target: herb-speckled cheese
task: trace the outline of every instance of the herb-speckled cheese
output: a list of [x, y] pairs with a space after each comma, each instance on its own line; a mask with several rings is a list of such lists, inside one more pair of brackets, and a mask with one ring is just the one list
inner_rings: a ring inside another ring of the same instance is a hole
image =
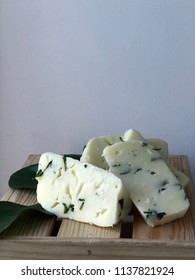
[[134, 141], [117, 143], [104, 149], [103, 155], [109, 166], [111, 171], [120, 178], [127, 189], [134, 204], [144, 218], [148, 225], [153, 226], [160, 225], [174, 220], [183, 216], [189, 207], [189, 202], [182, 186], [162, 158], [161, 154], [157, 151], [148, 143], [144, 141]]
[[103, 151], [105, 147], [109, 146], [122, 141], [122, 138], [118, 136], [110, 136], [104, 135], [106, 136], [95, 137], [89, 140], [86, 146], [83, 151], [82, 155], [80, 159], [81, 162], [87, 162], [92, 164], [96, 166], [104, 169], [108, 169], [109, 168], [107, 164], [102, 156]]
[[137, 131], [134, 129], [130, 129], [125, 132], [123, 136], [111, 136], [107, 135], [93, 138], [89, 140], [84, 150], [80, 160], [82, 162], [87, 162], [104, 169], [108, 170], [109, 168], [108, 164], [107, 163], [102, 155], [105, 148], [119, 142], [128, 142], [132, 140], [138, 140], [147, 142], [152, 145], [154, 150], [158, 151], [169, 166], [169, 167], [174, 174], [182, 185], [184, 187], [188, 184], [189, 180], [189, 179], [184, 173], [170, 165], [168, 157], [168, 146], [167, 142], [161, 139], [152, 138], [146, 139]]
[[[82, 155], [80, 159], [81, 162], [87, 162], [104, 169], [108, 169], [109, 168], [107, 163], [102, 155], [103, 154], [103, 150], [108, 146], [110, 146], [116, 143], [127, 141], [136, 140], [141, 140], [146, 141], [142, 135], [137, 131], [134, 129], [129, 129], [121, 136], [115, 136], [107, 135], [96, 137], [93, 138], [89, 140], [86, 146], [83, 151]], [[158, 150], [161, 154], [166, 155], [167, 155], [168, 158], [168, 144], [164, 141], [160, 139], [151, 139], [153, 138], [147, 140], [154, 144], [154, 149]]]
[[37, 191], [37, 199], [43, 208], [59, 217], [72, 219], [104, 227], [112, 226], [116, 224], [131, 211], [132, 205], [129, 195], [119, 178], [112, 173], [99, 168], [87, 163], [83, 163], [70, 157], [64, 158], [60, 155], [51, 153], [43, 153], [40, 159], [36, 179], [38, 180]]
[[157, 139], [153, 138], [145, 139], [139, 132], [134, 129], [129, 129], [124, 133], [123, 140], [126, 141], [138, 140], [147, 142], [148, 143], [153, 146], [153, 149], [159, 152], [164, 160], [165, 160], [170, 169], [176, 177], [183, 187], [187, 187], [185, 186], [189, 183], [189, 179], [184, 173], [177, 169], [169, 163], [169, 157], [168, 159], [169, 154], [168, 149], [168, 143], [161, 139]]
[[164, 158], [168, 158], [168, 143], [165, 141], [161, 139], [153, 138], [145, 139], [139, 132], [134, 129], [130, 129], [126, 131], [123, 136], [123, 139], [125, 142], [128, 141], [136, 140], [145, 141], [151, 144], [155, 150], [157, 150]]

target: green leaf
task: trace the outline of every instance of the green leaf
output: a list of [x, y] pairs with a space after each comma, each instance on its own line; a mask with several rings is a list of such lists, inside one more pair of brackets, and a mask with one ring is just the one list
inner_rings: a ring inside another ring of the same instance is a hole
[[0, 201], [0, 233], [1, 233], [11, 225], [18, 217], [27, 212], [37, 211], [51, 216], [55, 216], [52, 213], [48, 212], [39, 204], [31, 205], [27, 206], [15, 203], [8, 201]]
[[17, 171], [10, 176], [8, 183], [11, 188], [18, 189], [24, 188], [25, 189], [32, 189], [36, 190], [37, 185], [37, 181], [35, 178], [36, 173], [38, 169], [38, 164], [34, 164], [23, 168]]
[[[38, 170], [38, 164], [34, 164], [23, 168], [17, 171], [10, 176], [8, 183], [9, 187], [13, 188], [14, 189], [31, 189], [36, 190], [38, 181], [35, 178], [36, 174]], [[80, 160], [81, 155], [77, 154], [67, 154], [63, 156], [66, 157], [71, 157], [75, 159]]]

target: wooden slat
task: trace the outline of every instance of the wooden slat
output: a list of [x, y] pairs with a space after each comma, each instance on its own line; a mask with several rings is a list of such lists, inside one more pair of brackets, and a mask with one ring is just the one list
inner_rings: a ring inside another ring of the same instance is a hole
[[104, 228], [84, 223], [78, 222], [71, 220], [64, 219], [61, 225], [57, 236], [60, 237], [68, 237], [87, 238], [118, 238], [120, 237], [121, 227], [121, 223], [120, 223], [112, 228], [108, 228], [104, 227]]
[[173, 260], [177, 259], [184, 260], [195, 259], [195, 243], [190, 242], [168, 241], [157, 241], [155, 240], [151, 242], [148, 241], [128, 239], [102, 239], [104, 238], [97, 239], [79, 238], [81, 239], [73, 238], [67, 238], [45, 237], [39, 238], [35, 237], [29, 238], [28, 237], [24, 238], [17, 237], [4, 240], [0, 240], [0, 259], [52, 259], [50, 260], [59, 259], [67, 260], [91, 259], [89, 260], [98, 259], [102, 260], [107, 259], [111, 260], [115, 259], [119, 260], [123, 259], [132, 260], [139, 259], [144, 260], [151, 259], [168, 259]]
[[185, 216], [177, 220], [162, 226], [158, 226], [153, 228], [148, 226], [138, 212], [139, 211], [135, 211], [134, 216], [133, 233], [132, 237], [135, 239], [144, 240], [181, 240], [186, 241], [191, 240], [195, 240], [195, 227], [193, 222], [195, 214], [194, 206], [195, 204], [195, 191], [192, 185], [191, 179], [189, 175], [189, 170], [188, 161], [185, 156], [175, 156], [170, 158], [170, 162], [178, 169], [185, 173], [190, 178], [190, 182], [186, 188], [186, 192], [189, 197], [188, 192], [190, 192], [190, 207]]
[[5, 237], [6, 238], [9, 236], [50, 236], [53, 230], [55, 223], [55, 218], [46, 216], [42, 213], [28, 213], [30, 214], [25, 214], [17, 219], [11, 226], [0, 235], [1, 238]]

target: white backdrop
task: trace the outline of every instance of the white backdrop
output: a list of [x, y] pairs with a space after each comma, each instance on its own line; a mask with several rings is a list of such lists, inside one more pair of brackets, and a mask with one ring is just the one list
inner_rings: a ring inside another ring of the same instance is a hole
[[107, 134], [121, 134], [130, 127], [138, 130], [146, 137], [157, 137], [166, 140], [169, 144], [170, 154], [184, 154], [189, 157], [191, 170], [195, 179], [195, 128], [194, 124], [195, 116], [195, 0], [56, 0], [0, 0], [0, 187], [0, 195], [4, 193], [7, 188], [7, 183], [10, 175], [21, 167], [29, 154], [35, 154], [50, 151], [58, 153], [80, 153], [84, 145], [91, 137]]

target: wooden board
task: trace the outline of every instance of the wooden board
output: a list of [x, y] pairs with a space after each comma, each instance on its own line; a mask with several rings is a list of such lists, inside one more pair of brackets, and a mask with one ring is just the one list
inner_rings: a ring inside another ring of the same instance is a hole
[[75, 221], [64, 219], [61, 224], [57, 237], [63, 237], [88, 238], [120, 238], [121, 227], [121, 223], [112, 228], [103, 228], [84, 223], [80, 223]]
[[[188, 160], [186, 156], [170, 156], [170, 163], [190, 177], [190, 182], [186, 188], [186, 192], [191, 204], [190, 208], [184, 217], [171, 223], [153, 228], [149, 227], [144, 221], [136, 209], [124, 220], [112, 228], [102, 228], [95, 226], [65, 219], [59, 219], [52, 217], [48, 217], [42, 214], [36, 215], [25, 215], [19, 219], [8, 229], [0, 235], [0, 259], [195, 259], [195, 190], [193, 187]], [[1, 200], [11, 201], [26, 205], [31, 205], [36, 203], [36, 192], [29, 190], [17, 190], [9, 189]], [[40, 155], [31, 155], [23, 166], [27, 166], [38, 162]]]

